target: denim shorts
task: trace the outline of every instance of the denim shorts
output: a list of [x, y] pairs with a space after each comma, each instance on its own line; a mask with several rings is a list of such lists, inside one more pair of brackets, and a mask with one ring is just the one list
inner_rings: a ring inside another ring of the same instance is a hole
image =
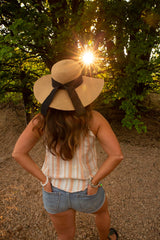
[[66, 211], [69, 209], [73, 209], [76, 211], [87, 213], [94, 213], [100, 209], [103, 205], [105, 201], [105, 192], [103, 188], [104, 187], [99, 187], [97, 193], [93, 195], [87, 195], [87, 189], [83, 191], [75, 192], [72, 193], [68, 192], [62, 190], [52, 186], [52, 192], [47, 192], [43, 190], [43, 199], [44, 207], [48, 213], [54, 214]]

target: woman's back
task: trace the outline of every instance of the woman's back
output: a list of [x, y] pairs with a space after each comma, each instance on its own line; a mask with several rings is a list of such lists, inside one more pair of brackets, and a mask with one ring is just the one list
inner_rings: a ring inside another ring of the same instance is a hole
[[88, 133], [85, 137], [80, 137], [82, 138], [80, 143], [76, 150], [72, 159], [67, 161], [68, 160], [63, 160], [60, 156], [54, 155], [46, 148], [46, 152], [45, 161], [42, 168], [43, 173], [51, 178], [52, 185], [63, 190], [70, 192], [74, 192], [83, 190], [87, 188], [88, 184], [88, 180], [90, 176], [94, 176], [97, 171], [97, 158], [95, 144], [95, 136], [90, 129]]

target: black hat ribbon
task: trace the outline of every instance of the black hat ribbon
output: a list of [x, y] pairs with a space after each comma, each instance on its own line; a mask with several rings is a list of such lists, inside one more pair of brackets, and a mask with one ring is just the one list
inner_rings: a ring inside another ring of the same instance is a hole
[[73, 80], [67, 83], [63, 84], [62, 84], [59, 82], [58, 82], [52, 78], [51, 77], [53, 89], [48, 96], [44, 101], [42, 104], [41, 109], [41, 111], [42, 115], [46, 116], [47, 115], [47, 111], [49, 106], [53, 99], [56, 93], [59, 89], [65, 89], [67, 91], [70, 98], [77, 114], [79, 116], [84, 114], [85, 113], [85, 109], [77, 93], [76, 94], [75, 88], [76, 88], [81, 85], [83, 81], [82, 76], [81, 74], [78, 78]]

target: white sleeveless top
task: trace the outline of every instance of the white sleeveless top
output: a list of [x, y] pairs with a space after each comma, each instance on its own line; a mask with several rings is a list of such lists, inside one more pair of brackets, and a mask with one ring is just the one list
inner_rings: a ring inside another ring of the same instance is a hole
[[66, 161], [57, 156], [54, 156], [46, 147], [46, 154], [44, 163], [42, 168], [42, 172], [51, 179], [51, 181], [52, 185], [62, 190], [69, 192], [75, 192], [87, 189], [89, 177], [95, 175], [98, 169], [97, 166], [97, 158], [95, 142], [95, 136], [90, 130], [88, 134], [83, 140], [82, 140], [80, 145], [77, 149], [72, 160]]

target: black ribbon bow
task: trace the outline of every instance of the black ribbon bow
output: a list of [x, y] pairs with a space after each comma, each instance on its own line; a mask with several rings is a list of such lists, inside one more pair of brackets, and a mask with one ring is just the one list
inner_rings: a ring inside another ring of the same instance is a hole
[[81, 74], [78, 78], [71, 81], [65, 84], [62, 84], [58, 82], [52, 78], [51, 77], [53, 89], [48, 96], [44, 101], [42, 104], [41, 109], [41, 113], [45, 116], [47, 115], [47, 111], [49, 106], [53, 99], [56, 93], [59, 89], [65, 89], [67, 91], [70, 98], [77, 114], [79, 116], [84, 114], [85, 113], [85, 109], [78, 95], [75, 90], [75, 88], [76, 88], [82, 84], [83, 80]]

